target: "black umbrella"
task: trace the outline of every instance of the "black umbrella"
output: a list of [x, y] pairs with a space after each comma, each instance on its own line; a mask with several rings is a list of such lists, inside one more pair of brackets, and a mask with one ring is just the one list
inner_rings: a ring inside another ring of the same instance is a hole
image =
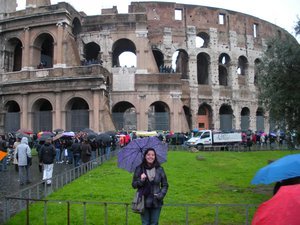
[[102, 134], [99, 134], [96, 138], [97, 141], [101, 141], [105, 143], [112, 141], [112, 140], [111, 136], [105, 133], [100, 133]]
[[81, 130], [82, 132], [87, 133], [95, 133], [92, 129], [88, 128], [83, 128], [85, 129]]
[[107, 134], [111, 136], [115, 136], [116, 134], [116, 132], [114, 131], [106, 131], [105, 134]]
[[97, 136], [97, 135], [98, 134], [94, 133], [91, 132], [87, 134], [86, 138], [89, 140], [95, 140]]

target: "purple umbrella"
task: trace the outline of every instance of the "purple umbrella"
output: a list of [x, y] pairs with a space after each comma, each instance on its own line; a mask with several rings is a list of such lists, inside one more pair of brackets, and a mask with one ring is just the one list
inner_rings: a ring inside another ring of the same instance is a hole
[[167, 159], [167, 155], [168, 145], [165, 143], [161, 141], [155, 136], [151, 137], [148, 137], [136, 139], [132, 140], [129, 144], [122, 148], [118, 154], [118, 167], [126, 170], [129, 172], [134, 172], [135, 168], [142, 163], [144, 153], [148, 148], [152, 148], [155, 150], [158, 162], [161, 163], [165, 162]]

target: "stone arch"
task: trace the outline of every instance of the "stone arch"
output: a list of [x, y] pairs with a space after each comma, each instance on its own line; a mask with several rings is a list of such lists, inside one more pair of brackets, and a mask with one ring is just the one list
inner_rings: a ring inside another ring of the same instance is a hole
[[198, 127], [196, 127], [200, 130], [207, 129], [212, 129], [212, 110], [211, 106], [206, 103], [204, 103], [199, 106], [197, 116], [198, 114], [197, 124], [198, 122]]
[[229, 77], [228, 78], [230, 63], [231, 60], [229, 55], [225, 53], [221, 53], [219, 56], [218, 61], [218, 69], [219, 85], [224, 86], [228, 86], [229, 81], [228, 83]]
[[264, 121], [265, 123], [264, 114], [264, 109], [262, 107], [258, 107], [256, 113], [256, 130], [259, 131], [263, 131], [265, 130]]
[[38, 66], [38, 68], [51, 68], [53, 67], [54, 49], [54, 39], [52, 35], [48, 33], [42, 33], [38, 35], [34, 41], [34, 45], [33, 56], [32, 61], [33, 59], [33, 64]]
[[241, 111], [241, 130], [243, 131], [247, 131], [249, 129], [250, 125], [250, 109], [247, 107], [243, 107]]
[[258, 83], [258, 69], [260, 62], [261, 64], [261, 59], [257, 58], [256, 60], [255, 58], [254, 65], [254, 85], [257, 85]]
[[149, 106], [148, 111], [148, 130], [170, 130], [170, 111], [169, 107], [165, 102], [161, 101], [156, 101]]
[[208, 85], [209, 83], [209, 72], [210, 60], [210, 56], [206, 53], [202, 53], [204, 52], [197, 54], [197, 76], [198, 84]]
[[20, 129], [20, 106], [17, 102], [13, 100], [10, 100], [6, 102], [4, 108], [5, 113], [4, 130], [6, 132], [15, 132]]
[[87, 65], [94, 64], [100, 64], [101, 59], [99, 54], [101, 50], [100, 46], [96, 43], [94, 42], [90, 42], [84, 45], [84, 46], [85, 64], [89, 64]]
[[33, 103], [32, 108], [32, 123], [33, 130], [34, 132], [45, 131], [52, 131], [52, 114], [53, 108], [51, 102], [45, 98], [40, 98]]
[[136, 54], [136, 47], [134, 43], [130, 40], [126, 38], [123, 38], [118, 40], [113, 44], [112, 49], [112, 66], [115, 67], [120, 67], [120, 62], [119, 58], [122, 53], [124, 53], [129, 52], [134, 54], [135, 56]]
[[248, 59], [244, 56], [240, 56], [238, 59], [238, 65], [237, 72], [239, 75], [243, 75], [244, 76], [248, 75], [248, 65], [249, 67]]
[[129, 130], [136, 130], [137, 128], [137, 115], [135, 106], [129, 102], [125, 101], [123, 101], [115, 104], [112, 108], [112, 116], [114, 125], [117, 130], [124, 130], [122, 129]]
[[172, 72], [181, 73], [181, 78], [184, 79], [188, 79], [188, 65], [189, 57], [187, 52], [183, 49], [179, 49], [175, 51], [172, 58], [172, 67], [173, 71], [170, 72]]
[[13, 37], [8, 40], [5, 47], [4, 58], [4, 70], [8, 72], [16, 71], [20, 71], [22, 68], [22, 47], [23, 45], [20, 39], [16, 37]]
[[205, 32], [199, 32], [196, 37], [196, 47], [199, 48], [208, 48], [209, 46], [210, 37], [209, 34], [208, 34]]
[[67, 102], [66, 107], [66, 130], [77, 132], [90, 127], [89, 120], [89, 112], [90, 108], [88, 102], [84, 99], [80, 97], [73, 97]]
[[225, 104], [224, 104], [220, 107], [219, 111], [220, 121], [220, 130], [223, 131], [231, 131], [233, 127], [233, 111], [231, 105]]
[[81, 23], [79, 18], [75, 17], [72, 22], [72, 33], [74, 36], [75, 37], [79, 34], [81, 33], [82, 27]]
[[164, 62], [164, 56], [160, 49], [156, 48], [155, 48], [151, 50], [153, 51], [152, 52], [156, 62], [157, 66], [158, 69], [161, 74], [163, 72]]
[[191, 110], [188, 106], [184, 105], [183, 108], [183, 109], [185, 116], [189, 129], [190, 130], [191, 130], [193, 126], [192, 125], [192, 115]]

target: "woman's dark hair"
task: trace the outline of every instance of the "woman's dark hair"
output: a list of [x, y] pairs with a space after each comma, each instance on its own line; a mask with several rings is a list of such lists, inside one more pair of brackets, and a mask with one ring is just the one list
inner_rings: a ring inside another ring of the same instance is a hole
[[158, 167], [160, 165], [157, 159], [157, 155], [155, 149], [151, 148], [148, 148], [144, 153], [143, 160], [142, 164], [145, 165], [147, 165], [146, 156], [149, 151], [153, 151], [155, 155], [155, 159], [153, 163], [154, 167]]

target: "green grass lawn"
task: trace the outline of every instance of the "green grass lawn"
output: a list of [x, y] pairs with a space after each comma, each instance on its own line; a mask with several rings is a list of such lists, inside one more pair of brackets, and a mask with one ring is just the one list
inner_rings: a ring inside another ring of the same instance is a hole
[[[250, 184], [251, 180], [258, 169], [268, 164], [268, 160], [274, 160], [288, 154], [295, 153], [299, 153], [299, 151], [266, 151], [244, 152], [204, 152], [192, 153], [184, 151], [170, 151], [168, 154], [168, 160], [163, 165], [167, 175], [169, 184], [169, 190], [164, 201], [167, 204], [207, 203], [214, 204], [259, 204], [267, 200], [272, 196], [273, 185], [263, 185], [255, 186]], [[132, 174], [117, 167], [117, 159], [114, 158], [69, 184], [60, 190], [50, 195], [47, 199], [58, 200], [63, 200], [97, 202], [115, 202], [130, 203], [133, 197], [135, 191], [131, 186]], [[215, 208], [211, 207], [195, 207], [189, 207], [189, 224], [201, 225], [204, 224], [214, 224]], [[160, 225], [178, 225], [185, 224], [185, 207], [174, 206], [167, 206], [163, 208], [160, 220]], [[219, 224], [235, 225], [240, 224], [245, 224], [245, 210], [241, 208], [221, 207], [219, 211], [220, 216], [219, 220]], [[47, 224], [66, 224], [66, 204], [50, 203], [47, 206]], [[103, 205], [99, 205], [87, 204], [86, 209], [87, 214], [86, 217], [87, 224], [104, 224], [104, 209]], [[125, 224], [125, 209], [124, 205], [108, 205], [108, 225], [115, 225]], [[44, 210], [42, 204], [34, 204], [30, 206], [30, 225], [42, 224]], [[70, 209], [71, 211], [71, 224], [83, 224], [83, 205], [72, 204]], [[25, 224], [25, 213], [22, 212], [10, 220], [7, 224]], [[140, 224], [140, 219], [138, 214], [134, 214], [129, 209], [129, 225], [133, 225]], [[251, 218], [256, 208], [250, 210]]]

